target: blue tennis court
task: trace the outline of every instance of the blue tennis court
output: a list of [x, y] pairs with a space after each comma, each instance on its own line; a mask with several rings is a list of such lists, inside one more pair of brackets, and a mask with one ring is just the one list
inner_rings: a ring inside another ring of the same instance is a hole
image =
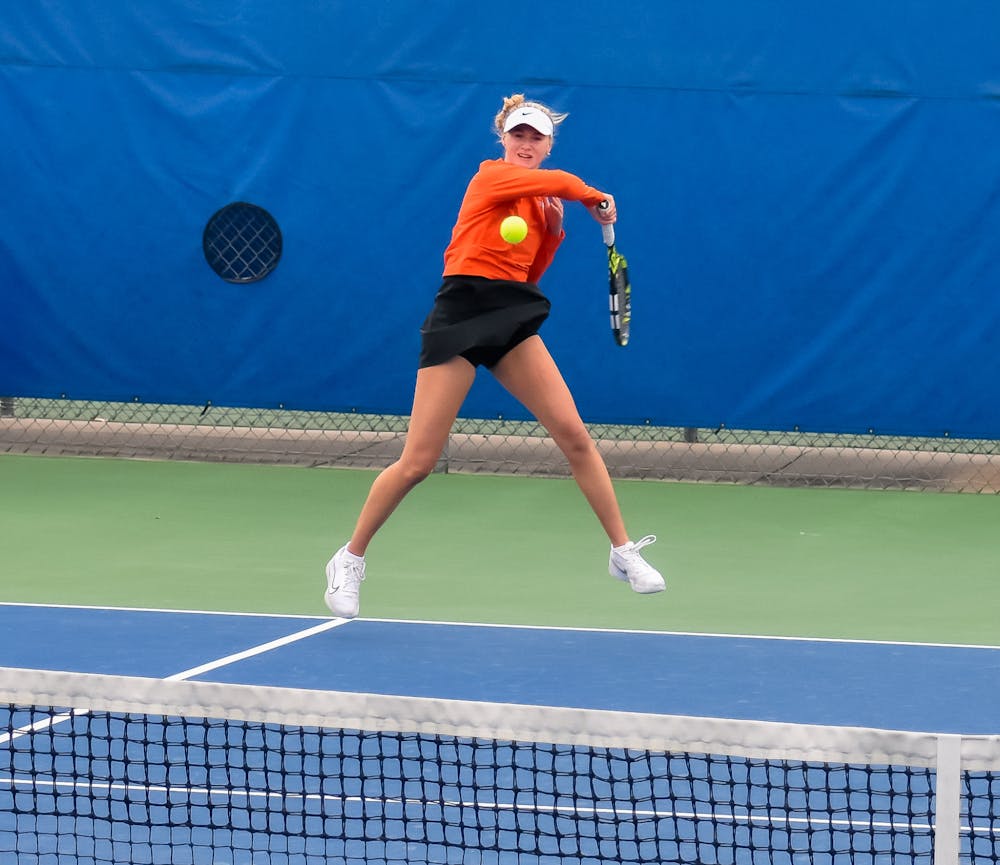
[[[552, 744], [531, 745], [454, 737], [188, 719], [176, 724], [127, 714], [57, 713], [40, 722], [22, 708], [4, 720], [2, 814], [0, 850], [20, 850], [19, 862], [189, 862], [193, 865], [254, 865], [261, 862], [365, 861], [472, 862], [638, 861], [791, 862], [806, 835], [816, 862], [931, 862], [935, 783], [931, 769], [814, 764]], [[5, 604], [0, 605], [0, 655], [5, 666], [166, 680], [397, 697], [499, 704], [815, 725], [989, 735], [1000, 712], [1000, 648], [499, 626]], [[996, 850], [996, 772], [966, 775], [971, 804], [964, 835]], [[29, 819], [19, 811], [29, 799], [39, 813], [30, 818], [39, 839], [69, 833], [74, 845], [25, 851], [13, 838]], [[30, 778], [18, 768], [28, 747], [36, 752]], [[79, 814], [82, 787], [88, 808]]]
[[231, 683], [496, 702], [965, 734], [995, 735], [1000, 711], [1000, 647], [987, 647], [661, 633], [358, 620], [347, 623], [321, 618], [0, 604], [0, 655], [5, 666], [166, 678], [210, 664], [212, 668], [189, 678]]
[[1000, 651], [987, 649], [666, 634], [486, 627], [367, 621], [241, 661], [211, 674], [216, 680], [433, 697], [804, 723], [983, 733], [995, 731], [1000, 695], [981, 683], [1000, 680]]

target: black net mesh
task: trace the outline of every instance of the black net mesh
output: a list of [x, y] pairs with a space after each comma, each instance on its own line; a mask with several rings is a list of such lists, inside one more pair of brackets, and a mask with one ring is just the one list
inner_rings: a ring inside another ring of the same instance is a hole
[[[932, 769], [901, 766], [834, 764], [444, 736], [374, 732], [156, 715], [93, 713], [13, 705], [0, 710], [0, 861], [23, 863], [234, 863], [421, 862], [446, 863], [788, 863], [932, 863], [934, 845], [935, 777]], [[974, 862], [996, 862], [998, 852], [997, 773], [965, 773], [963, 851]]]

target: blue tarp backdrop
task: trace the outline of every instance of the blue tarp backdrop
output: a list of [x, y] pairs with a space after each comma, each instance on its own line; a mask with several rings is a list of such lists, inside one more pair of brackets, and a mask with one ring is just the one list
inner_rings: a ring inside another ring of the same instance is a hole
[[[567, 240], [542, 284], [554, 307], [543, 333], [589, 421], [1000, 438], [1000, 256], [1000, 5], [992, 0], [882, 0], [725, 2], [550, 0], [523, 16], [497, 4], [465, 0], [340, 2], [336, 0], [41, 0], [5, 4], [0, 23], [0, 107], [3, 115], [0, 380], [2, 395], [408, 413], [419, 347], [419, 328], [439, 284], [443, 253], [465, 185], [481, 160], [500, 155], [490, 124], [504, 94], [524, 92], [569, 113], [550, 161], [617, 195], [620, 245], [629, 258], [635, 293], [632, 344], [619, 350], [607, 330], [605, 257], [598, 227], [579, 204], [567, 208]], [[241, 199], [267, 208], [282, 227], [285, 252], [274, 274], [252, 285], [226, 284], [207, 266], [200, 246], [203, 227], [218, 208]], [[483, 374], [462, 412], [466, 416], [524, 416], [511, 399]]]

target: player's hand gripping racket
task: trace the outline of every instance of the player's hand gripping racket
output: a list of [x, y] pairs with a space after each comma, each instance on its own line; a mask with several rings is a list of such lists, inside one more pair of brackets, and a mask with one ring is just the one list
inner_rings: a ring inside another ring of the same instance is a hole
[[[609, 275], [609, 307], [611, 328], [618, 346], [626, 346], [629, 340], [631, 316], [631, 290], [626, 259], [617, 251], [615, 243], [615, 230], [613, 224], [602, 224], [603, 239], [608, 251]], [[603, 210], [608, 208], [608, 202], [604, 201], [598, 207]]]

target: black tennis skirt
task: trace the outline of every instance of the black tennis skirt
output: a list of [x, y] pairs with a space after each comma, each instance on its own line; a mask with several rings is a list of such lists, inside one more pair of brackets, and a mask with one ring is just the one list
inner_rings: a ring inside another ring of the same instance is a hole
[[420, 366], [427, 367], [442, 363], [456, 356], [467, 357], [474, 365], [483, 364], [490, 368], [512, 348], [537, 332], [549, 314], [550, 303], [536, 284], [467, 276], [450, 276], [445, 278], [436, 296], [434, 305], [421, 327], [422, 343]]

